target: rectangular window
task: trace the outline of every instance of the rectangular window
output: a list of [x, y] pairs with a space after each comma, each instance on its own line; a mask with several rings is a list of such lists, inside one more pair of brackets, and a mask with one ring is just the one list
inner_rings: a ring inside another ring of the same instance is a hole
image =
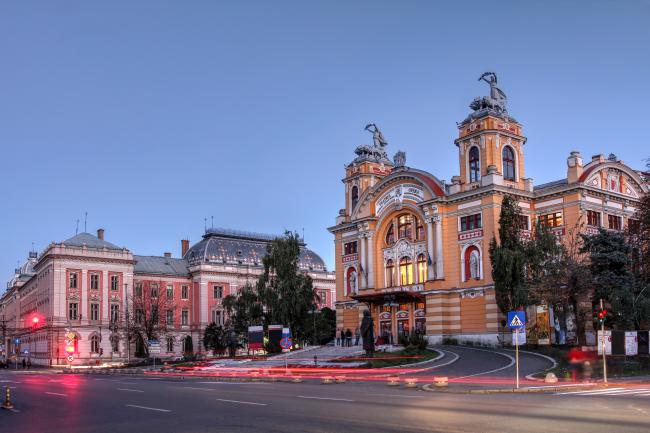
[[151, 286], [151, 298], [157, 298], [159, 293], [159, 288], [157, 283], [152, 283]]
[[90, 289], [97, 290], [99, 289], [99, 275], [97, 274], [91, 274], [90, 277]]
[[356, 254], [357, 252], [357, 241], [352, 241], [354, 242], [348, 242], [344, 244], [344, 255]]
[[110, 310], [111, 310], [110, 316], [111, 318], [111, 322], [115, 323], [118, 322], [119, 318], [119, 305], [117, 304], [111, 304]]
[[117, 275], [112, 275], [111, 278], [111, 290], [113, 291], [117, 291], [119, 288], [119, 276]]
[[158, 314], [158, 305], [152, 305], [151, 308], [151, 323], [153, 324], [157, 324], [159, 319]]
[[189, 324], [189, 312], [187, 309], [183, 309], [181, 313], [181, 325], [186, 326]]
[[220, 325], [222, 324], [222, 311], [220, 310], [213, 310], [212, 313], [212, 320], [215, 324]]
[[518, 225], [520, 230], [529, 230], [529, 217], [526, 215], [519, 215], [518, 218]]
[[216, 299], [221, 299], [223, 296], [223, 287], [221, 286], [215, 285], [213, 288], [213, 298]]
[[619, 232], [622, 228], [622, 219], [620, 216], [612, 215], [608, 215], [608, 225], [609, 229], [614, 230], [619, 230]]
[[72, 303], [69, 303], [68, 318], [70, 320], [77, 320], [78, 318], [78, 303], [74, 302], [70, 302]]
[[539, 223], [542, 225], [547, 226], [552, 228], [562, 226], [563, 223], [562, 214], [561, 212], [558, 212], [539, 216]]
[[99, 319], [99, 304], [95, 303], [92, 303], [90, 306], [90, 320], [93, 321], [98, 321]]
[[460, 217], [461, 223], [461, 232], [478, 229], [482, 228], [481, 214], [477, 214]]
[[174, 293], [173, 286], [172, 284], [168, 284], [167, 287], [167, 299], [173, 299], [174, 297]]
[[69, 274], [69, 288], [74, 289], [76, 289], [78, 285], [78, 274], [75, 272], [73, 272]]
[[628, 230], [633, 234], [638, 234], [640, 230], [640, 221], [636, 219], [628, 219]]
[[589, 210], [587, 210], [587, 224], [590, 226], [596, 227], [600, 227], [601, 225], [601, 216], [600, 212]]
[[144, 312], [141, 308], [137, 308], [135, 311], [135, 319], [136, 323], [141, 324], [143, 323], [144, 319]]
[[142, 296], [142, 290], [143, 286], [142, 282], [136, 282], [135, 285], [135, 296], [140, 297]]
[[181, 289], [181, 297], [183, 300], [187, 300], [189, 297], [189, 288], [187, 285], [183, 285]]
[[166, 313], [166, 322], [167, 326], [173, 326], [174, 319], [173, 318], [173, 310], [167, 310]]

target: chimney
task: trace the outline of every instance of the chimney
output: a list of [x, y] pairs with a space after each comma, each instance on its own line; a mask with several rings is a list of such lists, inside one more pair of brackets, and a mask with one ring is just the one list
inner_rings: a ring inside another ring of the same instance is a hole
[[184, 257], [189, 249], [189, 240], [185, 239], [184, 239], [182, 240], [181, 241], [181, 257]]
[[104, 230], [105, 229], [101, 228], [97, 230], [97, 235], [98, 239], [103, 240], [104, 240]]
[[572, 151], [567, 159], [567, 179], [569, 184], [574, 183], [578, 181], [583, 172], [583, 160], [580, 152], [576, 151]]
[[169, 258], [171, 258], [171, 252], [164, 252], [164, 257]]

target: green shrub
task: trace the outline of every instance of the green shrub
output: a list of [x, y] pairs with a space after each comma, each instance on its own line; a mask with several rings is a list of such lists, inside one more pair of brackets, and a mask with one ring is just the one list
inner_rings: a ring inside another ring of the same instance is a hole
[[282, 352], [282, 348], [280, 345], [279, 341], [274, 342], [268, 341], [264, 343], [264, 347], [267, 353], [270, 354], [275, 354], [280, 353]]

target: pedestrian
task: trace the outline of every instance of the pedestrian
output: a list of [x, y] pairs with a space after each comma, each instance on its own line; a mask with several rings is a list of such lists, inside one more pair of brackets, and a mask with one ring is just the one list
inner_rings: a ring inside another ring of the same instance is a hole
[[335, 334], [336, 336], [336, 341], [335, 345], [337, 346], [341, 346], [340, 330], [338, 329], [337, 329]]
[[341, 346], [344, 347], [346, 342], [345, 339], [345, 331], [341, 328], [340, 332]]
[[26, 361], [23, 357], [22, 364], [22, 368], [25, 369], [26, 367]]
[[358, 326], [355, 330], [355, 346], [358, 346], [359, 344], [361, 334], [360, 333], [360, 329]]
[[31, 359], [30, 357], [27, 361], [27, 368], [30, 369], [31, 367]]
[[345, 335], [346, 341], [347, 346], [350, 347], [352, 346], [352, 333], [350, 329], [348, 328], [346, 331]]

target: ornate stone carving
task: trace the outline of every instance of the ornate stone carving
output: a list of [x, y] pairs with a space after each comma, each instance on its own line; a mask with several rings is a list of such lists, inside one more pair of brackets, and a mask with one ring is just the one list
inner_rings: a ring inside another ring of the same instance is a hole
[[394, 164], [396, 168], [401, 168], [405, 166], [406, 162], [406, 153], [402, 151], [399, 151], [394, 155], [393, 160]]
[[365, 126], [364, 130], [371, 132], [373, 136], [373, 146], [365, 145], [358, 146], [355, 150], [355, 152], [358, 156], [353, 162], [372, 161], [384, 164], [391, 164], [390, 160], [389, 160], [385, 149], [388, 144], [382, 133], [375, 124], [372, 123]]
[[474, 99], [470, 105], [473, 110], [478, 111], [484, 109], [493, 110], [502, 113], [507, 113], [506, 105], [507, 101], [506, 95], [497, 85], [497, 75], [493, 72], [486, 72], [478, 79], [487, 82], [490, 86], [490, 96], [479, 97]]

